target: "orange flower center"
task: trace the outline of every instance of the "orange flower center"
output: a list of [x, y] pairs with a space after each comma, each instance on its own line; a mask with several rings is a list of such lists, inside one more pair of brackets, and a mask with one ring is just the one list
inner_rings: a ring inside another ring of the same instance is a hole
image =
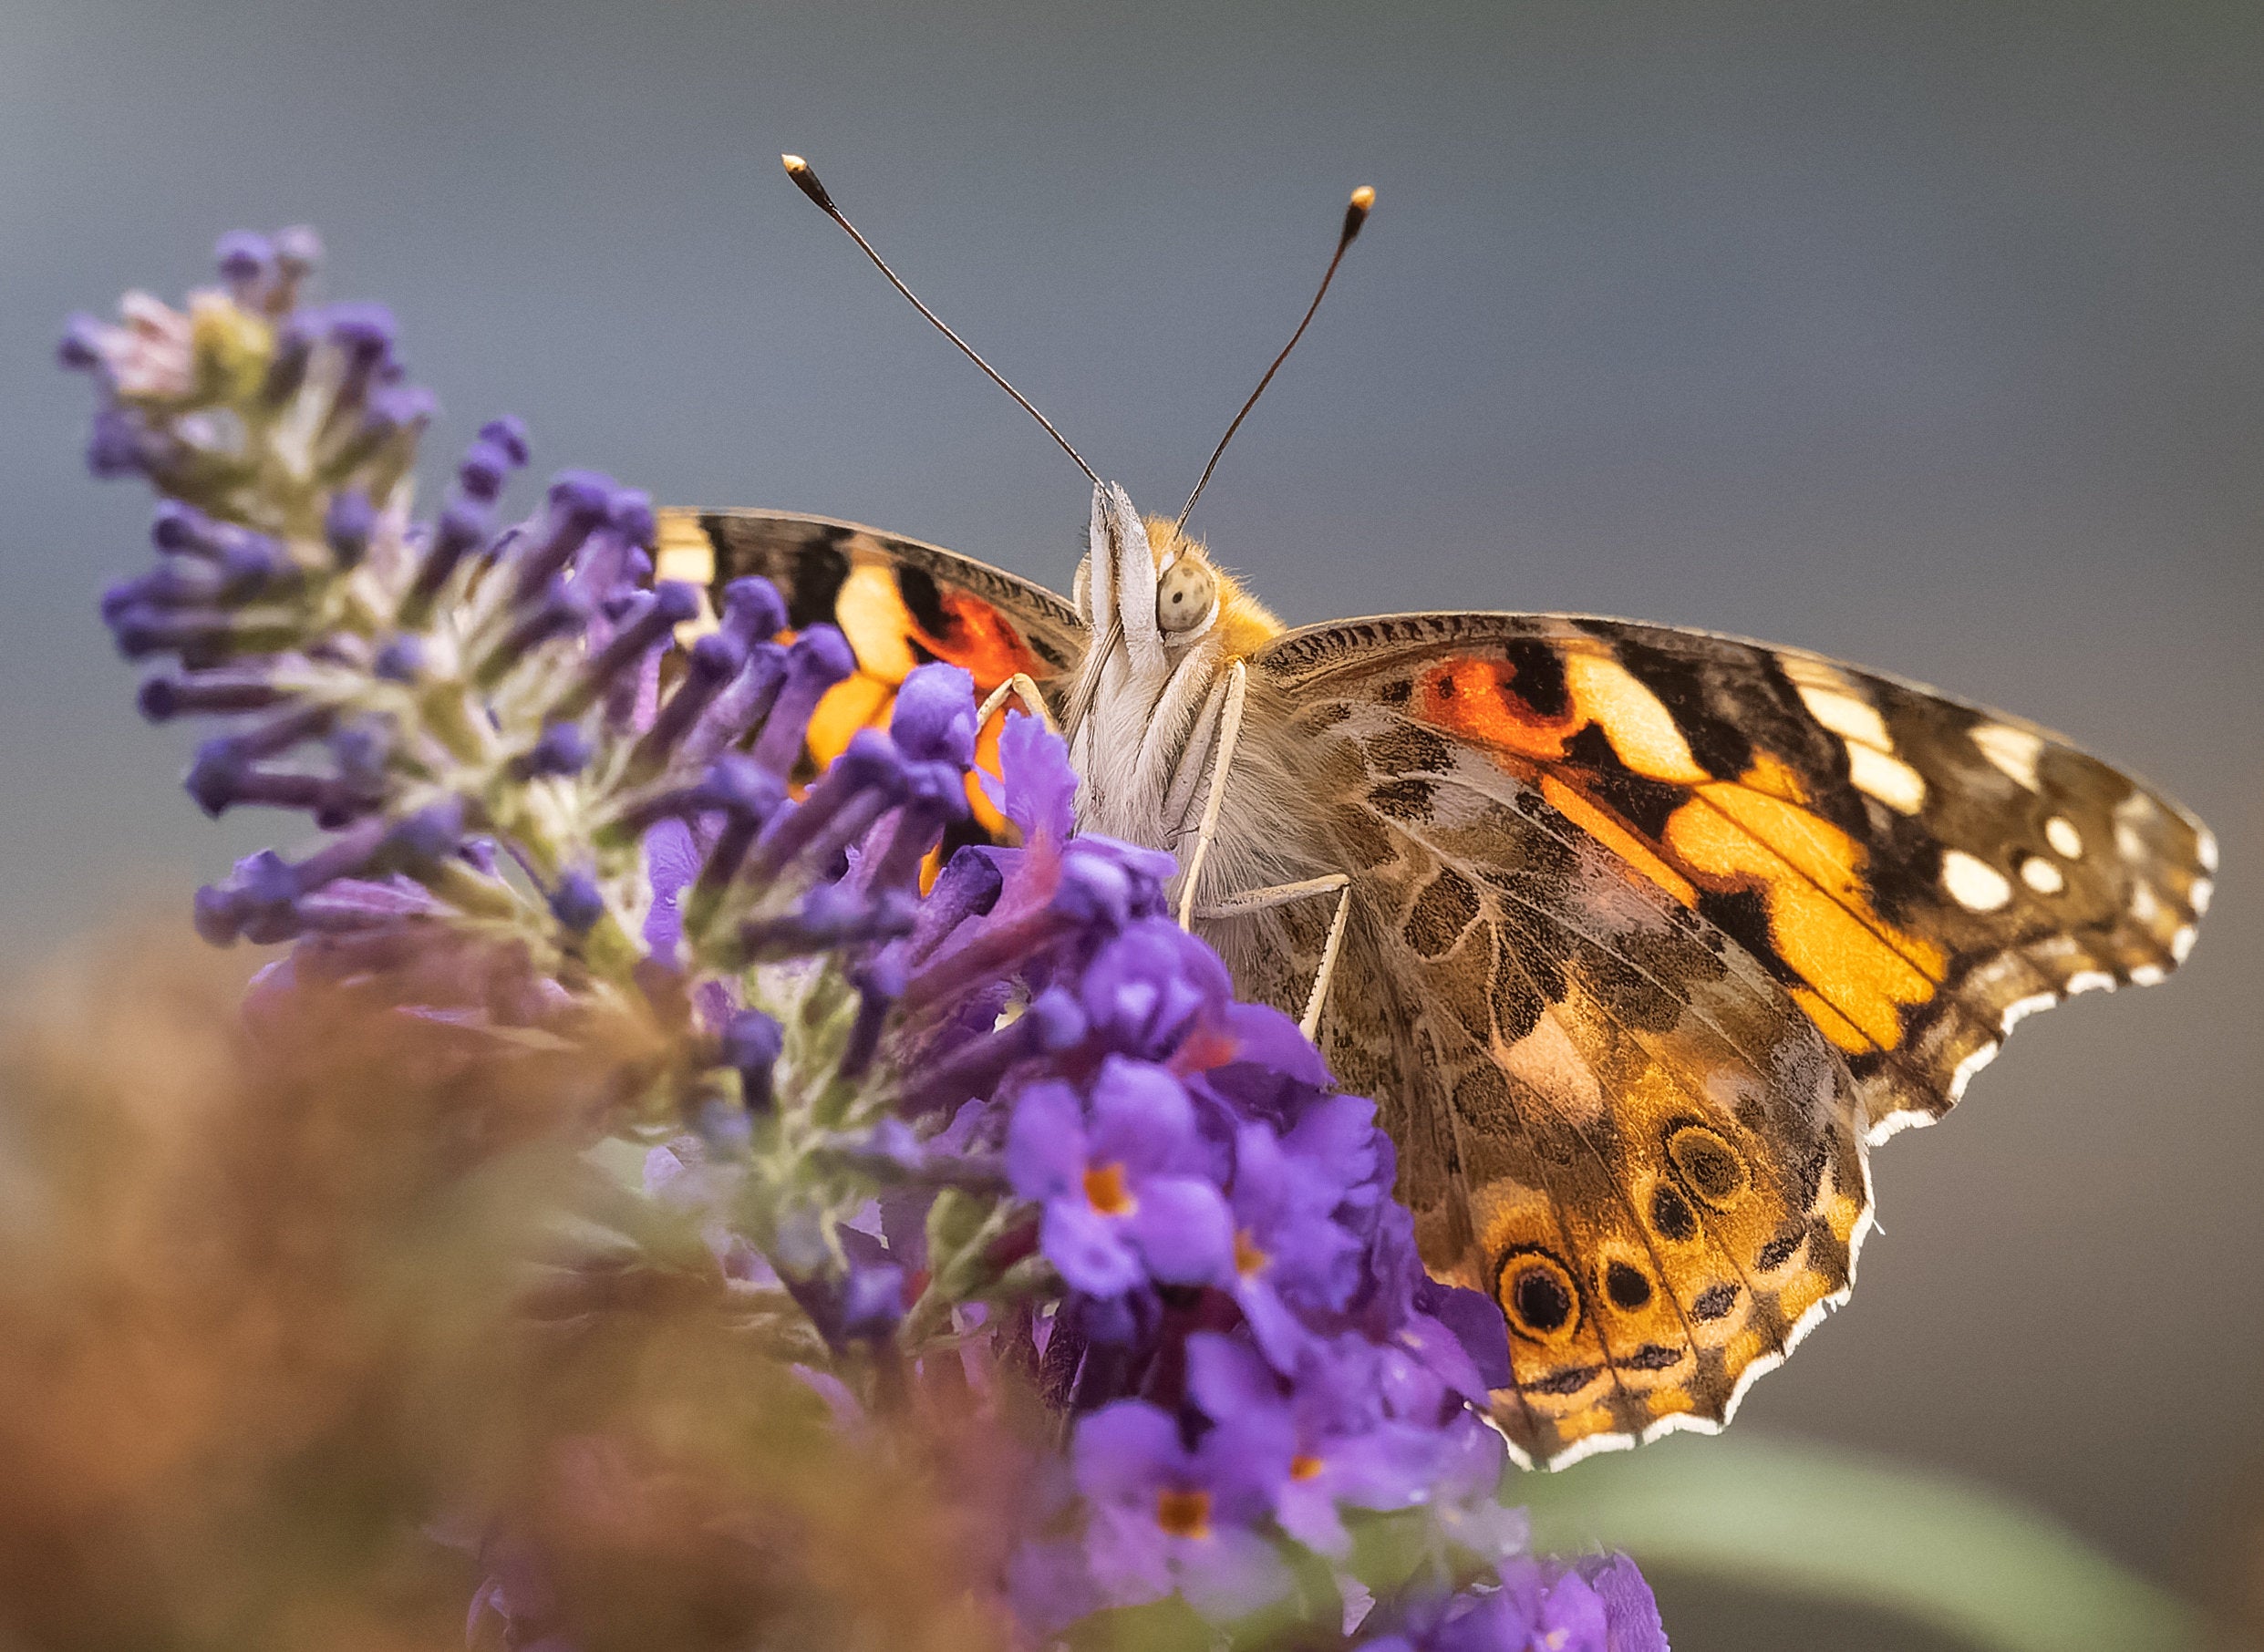
[[1290, 1466], [1292, 1479], [1300, 1482], [1308, 1481], [1318, 1476], [1322, 1471], [1324, 1464], [1322, 1460], [1315, 1456], [1300, 1453], [1293, 1457]]
[[1234, 1242], [1234, 1262], [1238, 1274], [1246, 1278], [1254, 1276], [1270, 1264], [1270, 1254], [1255, 1244], [1247, 1229], [1237, 1229]]
[[1128, 1188], [1123, 1165], [1120, 1162], [1111, 1162], [1089, 1169], [1083, 1175], [1083, 1188], [1091, 1208], [1101, 1214], [1113, 1216], [1129, 1215], [1137, 1206]]
[[1157, 1493], [1156, 1517], [1159, 1526], [1169, 1534], [1181, 1538], [1204, 1539], [1210, 1534], [1209, 1516], [1212, 1498], [1206, 1491], [1164, 1488]]

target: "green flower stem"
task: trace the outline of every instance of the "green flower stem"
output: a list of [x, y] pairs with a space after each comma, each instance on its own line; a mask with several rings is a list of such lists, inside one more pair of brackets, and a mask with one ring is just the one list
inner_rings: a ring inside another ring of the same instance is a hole
[[[998, 1283], [998, 1270], [989, 1260], [987, 1252], [1026, 1212], [1026, 1207], [1012, 1200], [996, 1199], [983, 1211], [978, 1196], [951, 1188], [940, 1194], [929, 1223], [931, 1279], [905, 1316], [898, 1334], [901, 1347], [917, 1347], [947, 1327], [953, 1308], [977, 1298]], [[979, 1220], [968, 1222], [979, 1211]]]

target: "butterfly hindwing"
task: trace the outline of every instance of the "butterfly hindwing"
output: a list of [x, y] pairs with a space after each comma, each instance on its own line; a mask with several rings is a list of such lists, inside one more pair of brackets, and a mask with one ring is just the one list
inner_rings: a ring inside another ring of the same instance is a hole
[[[730, 580], [756, 574], [773, 583], [787, 601], [791, 628], [830, 623], [843, 630], [858, 659], [857, 675], [831, 691], [812, 720], [809, 758], [813, 769], [822, 769], [860, 727], [885, 725], [898, 684], [918, 665], [939, 659], [968, 669], [983, 697], [1020, 671], [1045, 690], [1074, 666], [1085, 647], [1084, 625], [1070, 604], [1038, 584], [938, 547], [832, 519], [772, 511], [669, 510], [660, 512], [656, 577], [693, 581], [709, 592], [712, 605]], [[997, 717], [983, 734], [979, 753], [983, 767], [996, 772]], [[977, 814], [994, 830], [998, 824], [987, 800], [971, 792]]]

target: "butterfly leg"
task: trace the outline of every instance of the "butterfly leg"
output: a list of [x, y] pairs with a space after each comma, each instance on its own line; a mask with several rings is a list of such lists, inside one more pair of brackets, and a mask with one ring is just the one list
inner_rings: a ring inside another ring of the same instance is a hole
[[985, 698], [978, 710], [976, 725], [978, 729], [985, 726], [1011, 695], [1026, 712], [1039, 718], [1049, 731], [1059, 732], [1047, 706], [1034, 681], [1025, 673], [1016, 672]]
[[1208, 919], [1243, 915], [1301, 899], [1331, 893], [1338, 897], [1324, 949], [1299, 1028], [1308, 1040], [1315, 1037], [1328, 992], [1349, 917], [1350, 895], [1349, 876], [1339, 872], [1235, 894], [1206, 905], [1197, 915]]
[[1211, 769], [1211, 778], [1194, 844], [1182, 883], [1178, 918], [1182, 929], [1190, 927], [1200, 875], [1215, 837], [1233, 759], [1240, 734], [1246, 692], [1247, 668], [1238, 657], [1226, 666], [1226, 689]]

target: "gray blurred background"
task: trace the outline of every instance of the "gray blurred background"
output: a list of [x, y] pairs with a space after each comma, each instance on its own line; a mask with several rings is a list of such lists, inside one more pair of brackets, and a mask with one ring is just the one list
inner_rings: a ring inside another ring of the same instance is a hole
[[[214, 875], [274, 822], [204, 823], [174, 787], [184, 740], [139, 725], [92, 611], [101, 582], [139, 563], [145, 501], [80, 472], [86, 389], [47, 366], [62, 316], [139, 284], [168, 295], [202, 280], [219, 232], [313, 221], [331, 245], [329, 294], [390, 302], [419, 377], [442, 394], [441, 454], [501, 409], [532, 421], [539, 468], [597, 465], [677, 503], [776, 505], [870, 521], [1067, 585], [1086, 489], [1035, 428], [923, 325], [783, 180], [776, 154], [799, 150], [913, 284], [1151, 510], [1170, 510], [1309, 293], [1349, 189], [1377, 185], [1379, 210], [1320, 321], [1222, 468], [1195, 524], [1290, 622], [1422, 606], [1570, 608], [1715, 627], [1840, 654], [2036, 717], [2165, 786], [2212, 821], [2225, 846], [2220, 900], [2189, 969], [2163, 989], [2083, 1002], [2031, 1025], [1946, 1128], [1896, 1140], [1874, 1165], [1883, 1215], [1854, 1306], [1752, 1394], [1738, 1428], [1842, 1442], [1968, 1475], [2032, 1502], [2148, 1574], [2198, 1591], [2227, 1586], [2226, 1536], [2264, 1483], [2264, 1092], [2256, 983], [2264, 962], [2264, 10], [2250, 5], [556, 5], [11, 0], [0, 5], [0, 929], [18, 956]], [[1660, 1578], [1678, 1647], [1949, 1645], [1897, 1621]]]

